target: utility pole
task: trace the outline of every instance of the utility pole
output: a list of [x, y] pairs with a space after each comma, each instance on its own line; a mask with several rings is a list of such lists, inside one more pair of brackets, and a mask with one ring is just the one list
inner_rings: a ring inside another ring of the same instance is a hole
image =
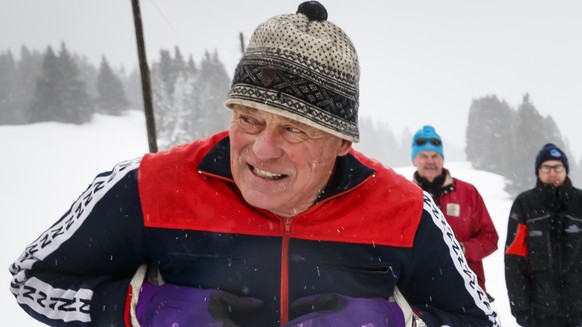
[[240, 31], [239, 35], [241, 51], [241, 56], [244, 56], [245, 49], [244, 38], [242, 31], [241, 33]]
[[141, 76], [143, 98], [149, 148], [150, 152], [154, 153], [158, 151], [154, 116], [149, 68], [148, 67], [143, 32], [139, 0], [132, 0], [133, 13], [137, 44], [139, 64]]

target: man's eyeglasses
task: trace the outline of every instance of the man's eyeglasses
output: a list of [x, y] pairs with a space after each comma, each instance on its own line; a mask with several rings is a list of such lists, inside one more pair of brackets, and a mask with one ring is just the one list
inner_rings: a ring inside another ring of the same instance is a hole
[[422, 146], [426, 144], [428, 142], [434, 146], [440, 146], [442, 143], [440, 139], [434, 138], [419, 138], [414, 141], [414, 143], [418, 146]]
[[541, 165], [540, 167], [540, 171], [543, 173], [548, 173], [551, 171], [549, 170], [554, 170], [554, 172], [558, 173], [562, 173], [565, 169], [564, 165], [562, 164], [558, 164], [556, 165]]

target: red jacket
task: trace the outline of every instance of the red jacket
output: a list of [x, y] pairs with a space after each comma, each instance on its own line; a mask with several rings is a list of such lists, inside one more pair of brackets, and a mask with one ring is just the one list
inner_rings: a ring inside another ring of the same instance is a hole
[[333, 177], [312, 207], [288, 221], [265, 210], [252, 207], [245, 202], [231, 176], [228, 133], [223, 132], [206, 139], [116, 165], [112, 171], [100, 174], [64, 215], [25, 250], [9, 269], [13, 276], [10, 287], [18, 302], [29, 314], [47, 325], [76, 326], [129, 326], [129, 301], [135, 294], [131, 279], [142, 264], [156, 265], [165, 282], [197, 288], [219, 290], [242, 296], [254, 297], [263, 301], [263, 306], [249, 314], [233, 314], [232, 320], [240, 327], [277, 326], [297, 317], [295, 312], [289, 312], [289, 304], [297, 299], [317, 294], [335, 293], [357, 298], [389, 298], [397, 287], [428, 326], [496, 326], [495, 314], [467, 264], [449, 226], [430, 197], [402, 176], [355, 151], [337, 159]]
[[499, 237], [482, 198], [476, 188], [471, 184], [455, 178], [450, 177], [450, 172], [446, 171], [447, 175], [444, 184], [443, 191], [439, 196], [434, 196], [435, 200], [441, 209], [447, 221], [451, 227], [458, 241], [462, 243], [465, 249], [465, 256], [471, 269], [475, 272], [478, 277], [479, 286], [485, 291], [485, 278], [482, 260], [493, 252], [498, 248], [497, 244]]

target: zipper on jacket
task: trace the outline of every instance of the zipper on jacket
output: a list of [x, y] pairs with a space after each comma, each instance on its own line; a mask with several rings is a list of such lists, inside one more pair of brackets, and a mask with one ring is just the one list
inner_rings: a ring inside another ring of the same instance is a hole
[[289, 264], [289, 242], [291, 231], [291, 222], [292, 218], [283, 218], [284, 222], [284, 232], [282, 242], [281, 269], [280, 297], [280, 324], [282, 325], [288, 322], [288, 313], [289, 303], [288, 293], [289, 271], [288, 262]]

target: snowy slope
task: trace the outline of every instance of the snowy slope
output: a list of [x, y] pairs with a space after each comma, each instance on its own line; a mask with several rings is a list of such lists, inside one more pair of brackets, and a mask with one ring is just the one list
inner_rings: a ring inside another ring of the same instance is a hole
[[[141, 156], [148, 151], [144, 118], [141, 112], [135, 111], [121, 117], [96, 115], [92, 123], [80, 126], [56, 123], [41, 123], [23, 126], [0, 126], [0, 136], [2, 152], [0, 163], [0, 204], [3, 213], [0, 222], [3, 248], [0, 265], [3, 270], [4, 291], [0, 296], [0, 302], [10, 315], [10, 326], [42, 326], [18, 307], [8, 288], [10, 277], [8, 267], [33, 240], [58, 219], [89, 184], [97, 173], [111, 169], [116, 162]], [[507, 194], [503, 192], [503, 178], [497, 175], [471, 169], [469, 163], [445, 162], [445, 166], [457, 177], [474, 184], [482, 194], [500, 236], [499, 250], [484, 261], [488, 290], [496, 299], [494, 305], [500, 315], [503, 327], [518, 326], [510, 315], [505, 285], [502, 250], [506, 232], [506, 222], [511, 202]], [[409, 167], [395, 169], [409, 179], [415, 169]]]

